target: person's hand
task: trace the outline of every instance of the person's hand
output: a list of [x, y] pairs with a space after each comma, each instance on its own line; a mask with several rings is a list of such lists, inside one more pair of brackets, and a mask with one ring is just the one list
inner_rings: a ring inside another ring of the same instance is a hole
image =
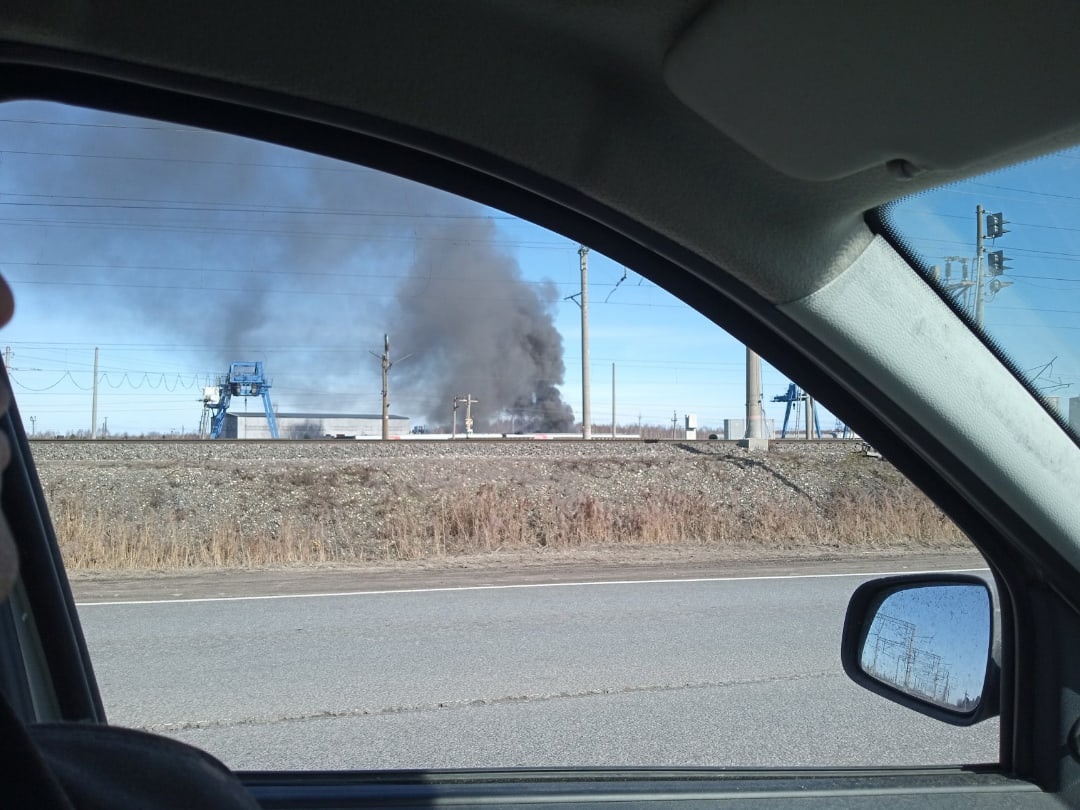
[[[0, 601], [10, 593], [18, 573], [18, 555], [13, 538], [5, 518], [0, 514]], [[0, 277], [0, 326], [6, 325], [11, 319], [14, 311], [14, 303], [11, 291], [5, 281]], [[7, 468], [12, 453], [7, 436], [0, 432], [0, 474]], [[11, 402], [11, 392], [6, 383], [0, 386], [0, 416], [7, 412]]]

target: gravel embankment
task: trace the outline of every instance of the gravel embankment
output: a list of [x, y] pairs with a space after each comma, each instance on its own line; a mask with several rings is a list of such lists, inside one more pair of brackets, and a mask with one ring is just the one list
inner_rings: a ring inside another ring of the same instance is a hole
[[[573, 442], [539, 441], [459, 442], [178, 442], [172, 443], [35, 441], [31, 447], [52, 510], [94, 510], [111, 522], [148, 525], [179, 522], [191, 536], [208, 536], [225, 523], [248, 535], [274, 537], [285, 526], [319, 526], [331, 543], [365, 543], [367, 558], [392, 556], [387, 549], [388, 519], [409, 513], [422, 527], [436, 503], [464, 502], [486, 491], [507, 502], [556, 509], [591, 498], [616, 510], [672, 496], [704, 503], [710, 511], [738, 514], [751, 526], [763, 508], [774, 522], [778, 515], [834, 514], [837, 503], [851, 497], [874, 500], [878, 494], [894, 503], [924, 502], [922, 495], [884, 460], [867, 456], [860, 441], [774, 442], [767, 454], [750, 454], [728, 442]], [[796, 533], [799, 527], [777, 524], [776, 533]], [[955, 547], [955, 534], [944, 534]]]

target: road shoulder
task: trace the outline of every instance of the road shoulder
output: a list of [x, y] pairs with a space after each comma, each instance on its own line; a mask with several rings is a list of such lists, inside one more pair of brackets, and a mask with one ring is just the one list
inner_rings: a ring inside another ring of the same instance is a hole
[[983, 568], [987, 566], [977, 551], [904, 555], [864, 553], [856, 555], [789, 559], [732, 559], [700, 551], [652, 550], [648, 554], [600, 552], [567, 554], [492, 554], [366, 566], [297, 566], [251, 569], [200, 569], [185, 571], [82, 572], [71, 575], [71, 587], [77, 602], [196, 599], [393, 590], [584, 582], [719, 578], [806, 576]]

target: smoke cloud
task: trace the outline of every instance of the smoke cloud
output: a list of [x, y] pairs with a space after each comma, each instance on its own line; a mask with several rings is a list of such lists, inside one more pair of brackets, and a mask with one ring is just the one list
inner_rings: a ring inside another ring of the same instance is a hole
[[[499, 231], [486, 209], [455, 197], [387, 175], [251, 141], [157, 123], [37, 103], [8, 104], [0, 128], [0, 202], [5, 202], [0, 266], [16, 292], [20, 312], [9, 340], [68, 341], [90, 347], [103, 344], [103, 370], [222, 374], [235, 360], [262, 360], [274, 384], [273, 397], [280, 411], [378, 412], [381, 368], [369, 351], [380, 353], [387, 333], [395, 363], [391, 373], [391, 410], [418, 423], [447, 424], [454, 396], [472, 395], [477, 428], [508, 415], [519, 431], [571, 430], [574, 415], [557, 390], [564, 380], [562, 341], [553, 321], [554, 285], [527, 280], [512, 254], [499, 244]], [[41, 335], [17, 331], [28, 322], [41, 324]]]
[[438, 239], [424, 242], [398, 293], [390, 320], [398, 351], [412, 355], [399, 365], [396, 375], [422, 404], [425, 414], [450, 414], [452, 400], [463, 395], [478, 400], [473, 414], [489, 414], [479, 425], [501, 416], [510, 416], [516, 429], [526, 432], [567, 432], [573, 427], [573, 414], [556, 387], [564, 381], [562, 339], [553, 322], [552, 307], [557, 298], [554, 284], [527, 284], [515, 259], [495, 246], [495, 226], [488, 220], [464, 220], [444, 227]]

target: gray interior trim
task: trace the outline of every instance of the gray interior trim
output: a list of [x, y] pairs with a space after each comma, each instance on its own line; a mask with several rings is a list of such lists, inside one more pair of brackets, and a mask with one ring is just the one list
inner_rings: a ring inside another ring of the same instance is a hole
[[[1061, 100], [1060, 81], [1080, 73], [1080, 51], [1067, 38], [1045, 39], [1046, 19], [1068, 31], [1080, 31], [1080, 5], [1070, 0], [1045, 0], [1037, 5], [987, 2], [974, 9], [964, 3], [916, 0], [901, 4], [788, 2], [766, 7], [751, 0], [727, 0], [713, 4], [686, 32], [669, 55], [666, 67], [667, 84], [683, 101], [721, 131], [774, 168], [793, 177], [815, 181], [836, 180], [899, 159], [909, 164], [899, 171], [962, 170], [974, 160], [1017, 148], [1028, 140], [1030, 122], [1037, 119], [1048, 130], [1066, 130], [1080, 125], [1080, 109]], [[1016, 39], [1046, 43], [1038, 49], [1009, 47]], [[1007, 115], [996, 112], [995, 102], [1008, 105]]]
[[[559, 0], [543, 3], [423, 2], [321, 4], [318, 8], [245, 0], [205, 7], [198, 14], [185, 4], [156, 4], [133, 20], [130, 4], [117, 0], [84, 3], [39, 0], [7, 7], [0, 23], [0, 58], [49, 62], [44, 49], [56, 48], [97, 60], [100, 72], [133, 77], [140, 71], [166, 71], [134, 80], [169, 86], [179, 75], [226, 82], [221, 92], [244, 87], [353, 112], [441, 136], [565, 185], [695, 252], [776, 303], [805, 297], [833, 277], [833, 261], [857, 236], [864, 211], [898, 196], [1080, 141], [1080, 127], [1060, 128], [1080, 118], [1080, 97], [1059, 91], [1059, 80], [1009, 96], [1011, 107], [1030, 96], [1036, 117], [1008, 114], [1006, 141], [994, 135], [999, 126], [976, 126], [997, 91], [979, 92], [989, 46], [966, 29], [950, 48], [952, 62], [976, 66], [960, 83], [979, 110], [977, 117], [949, 114], [934, 122], [897, 104], [883, 85], [847, 99], [822, 98], [812, 117], [831, 121], [814, 140], [813, 155], [837, 165], [884, 121], [902, 120], [905, 133], [926, 127], [961, 151], [948, 157], [948, 165], [907, 180], [880, 164], [831, 182], [796, 180], [756, 156], [753, 150], [795, 154], [808, 122], [783, 135], [766, 126], [774, 147], [762, 137], [733, 140], [684, 104], [663, 80], [667, 55], [708, 5], [702, 0], [623, 0], [613, 15], [608, 4]], [[844, 28], [851, 4], [763, 4], [737, 2], [740, 30], [771, 31], [767, 72], [739, 68], [742, 98], [769, 100], [778, 83], [794, 94], [807, 64], [793, 22], [814, 14], [815, 31]], [[934, 98], [943, 76], [919, 67], [928, 57], [921, 48], [904, 47], [904, 26], [925, 26], [919, 16], [933, 5], [926, 0], [913, 8], [873, 5], [901, 46], [891, 49], [889, 80], [914, 98]], [[1055, 0], [1036, 9], [1016, 9], [1045, 31], [1060, 31], [1060, 41], [1046, 44], [1045, 54], [1072, 53], [1071, 62], [1049, 61], [1042, 71], [1066, 70], [1072, 63], [1076, 8], [1065, 0]], [[950, 16], [976, 20], [1003, 3], [950, 3]], [[707, 64], [694, 81], [702, 87], [715, 79]], [[1035, 103], [1053, 89], [1053, 106]], [[779, 96], [761, 109], [776, 109], [787, 96]], [[879, 55], [867, 50], [867, 64]]]
[[1073, 566], [1080, 566], [1076, 529], [1080, 522], [1080, 450], [1050, 414], [952, 312], [936, 293], [879, 236], [848, 270], [808, 298], [780, 307], [786, 314], [829, 344], [842, 357], [862, 369], [864, 374], [911, 414], [922, 418], [930, 432], [972, 469], [981, 470], [988, 485]]
[[50, 721], [62, 719], [59, 705], [36, 623], [28, 599], [24, 585], [20, 578], [8, 598], [15, 621], [24, 672], [33, 709], [33, 716], [36, 721]]

